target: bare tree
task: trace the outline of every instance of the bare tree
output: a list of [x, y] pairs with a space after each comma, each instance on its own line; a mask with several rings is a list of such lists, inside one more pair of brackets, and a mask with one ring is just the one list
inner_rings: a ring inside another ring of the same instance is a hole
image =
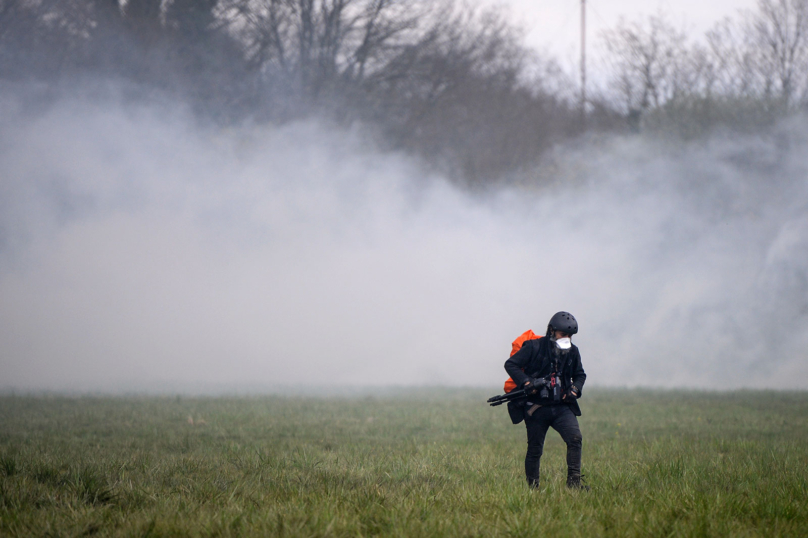
[[410, 0], [259, 0], [252, 2], [240, 0], [229, 0], [222, 10], [234, 33], [244, 42], [248, 60], [255, 70], [263, 72], [269, 77], [283, 77], [294, 82], [298, 89], [309, 92], [314, 98], [326, 89], [344, 82], [360, 83], [373, 74], [402, 48], [415, 41], [422, 15], [428, 8], [429, 2]]
[[621, 96], [625, 109], [642, 111], [659, 107], [688, 89], [694, 84], [687, 71], [688, 52], [686, 35], [672, 26], [659, 14], [641, 21], [629, 23], [622, 19], [615, 29], [604, 32], [603, 37], [613, 65], [613, 85]]
[[733, 97], [754, 97], [756, 93], [756, 62], [752, 48], [747, 41], [744, 29], [731, 19], [727, 18], [718, 23], [706, 33], [707, 49], [710, 65], [710, 71], [708, 85], [711, 94]]
[[757, 13], [747, 13], [746, 30], [750, 42], [754, 47], [757, 74], [761, 80], [765, 97], [779, 97], [787, 107], [792, 104], [797, 91], [804, 91], [808, 66], [808, 0], [759, 0]]
[[507, 173], [517, 173], [520, 169], [538, 161], [543, 151], [560, 138], [578, 132], [577, 112], [552, 93], [552, 88], [560, 87], [551, 77], [562, 77], [561, 73], [539, 59], [521, 45], [521, 34], [504, 20], [498, 12], [448, 8], [436, 15], [419, 41], [403, 50], [378, 75], [379, 80], [371, 94], [390, 137], [398, 145], [423, 155], [474, 184], [486, 183]]
[[617, 92], [620, 106], [638, 126], [640, 117], [645, 125], [650, 121], [658, 128], [669, 128], [690, 136], [719, 125], [753, 129], [768, 123], [801, 101], [804, 95], [808, 74], [808, 0], [759, 0], [757, 11], [745, 13], [740, 20], [724, 19], [706, 34], [706, 46], [688, 43], [686, 35], [672, 26], [659, 15], [631, 23], [622, 21], [613, 29], [603, 33], [613, 69], [611, 85]]

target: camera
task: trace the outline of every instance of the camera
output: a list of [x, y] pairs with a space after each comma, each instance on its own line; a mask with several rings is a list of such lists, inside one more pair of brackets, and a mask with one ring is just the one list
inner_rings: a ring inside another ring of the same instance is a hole
[[538, 390], [538, 398], [543, 401], [550, 402], [560, 402], [562, 398], [561, 380], [559, 376], [554, 376], [550, 375], [542, 378], [538, 378], [534, 379], [534, 385]]

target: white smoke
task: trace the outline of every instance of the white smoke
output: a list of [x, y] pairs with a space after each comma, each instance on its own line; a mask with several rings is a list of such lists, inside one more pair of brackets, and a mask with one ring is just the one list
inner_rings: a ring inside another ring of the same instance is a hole
[[576, 149], [558, 148], [552, 163], [535, 174], [556, 179], [553, 187], [537, 188], [538, 181], [481, 195], [461, 191], [404, 155], [379, 151], [365, 129], [346, 130], [311, 120], [282, 127], [219, 128], [201, 125], [179, 110], [164, 106], [73, 100], [36, 113], [6, 102], [0, 128], [0, 385], [17, 389], [108, 390], [189, 389], [364, 385], [499, 385], [512, 339], [528, 328], [541, 333], [555, 310], [568, 310], [578, 318], [582, 331], [576, 336], [591, 385], [808, 388], [808, 272], [808, 190], [805, 129], [797, 121], [766, 137], [720, 137], [696, 143], [674, 145], [635, 138], [594, 139]]

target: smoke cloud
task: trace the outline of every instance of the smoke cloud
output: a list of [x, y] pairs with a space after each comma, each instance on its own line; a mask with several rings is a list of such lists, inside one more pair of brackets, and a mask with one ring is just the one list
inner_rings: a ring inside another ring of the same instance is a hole
[[808, 166], [804, 157], [808, 149], [804, 118], [780, 125], [766, 136], [717, 136], [691, 144], [611, 135], [560, 148], [521, 184], [479, 194], [459, 189], [409, 156], [377, 149], [372, 130], [342, 128], [312, 120], [275, 127], [245, 126], [227, 129], [200, 123], [172, 103], [135, 105], [106, 99], [66, 99], [37, 111], [7, 98], [0, 118], [0, 386], [21, 390], [257, 390], [289, 386], [500, 385], [511, 341], [528, 327], [542, 333], [552, 313], [565, 309], [577, 316], [582, 330], [576, 338], [591, 385], [728, 388], [747, 387], [808, 388]]

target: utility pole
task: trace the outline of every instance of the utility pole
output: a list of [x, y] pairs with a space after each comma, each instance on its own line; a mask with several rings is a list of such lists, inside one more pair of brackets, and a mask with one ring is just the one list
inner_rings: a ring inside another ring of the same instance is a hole
[[581, 80], [581, 121], [582, 131], [586, 131], [586, 45], [586, 0], [581, 0], [581, 58], [580, 62]]

